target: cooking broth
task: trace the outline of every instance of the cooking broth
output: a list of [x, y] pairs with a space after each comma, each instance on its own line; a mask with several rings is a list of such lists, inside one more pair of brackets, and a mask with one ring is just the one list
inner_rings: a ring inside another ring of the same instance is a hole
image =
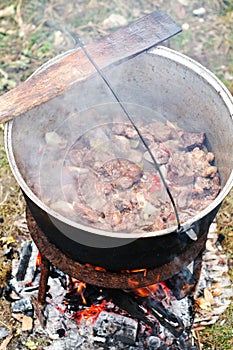
[[[161, 230], [176, 225], [176, 219], [171, 201], [149, 154], [140, 139], [133, 125], [121, 122], [101, 123], [103, 124], [85, 132], [70, 146], [67, 138], [58, 132], [49, 132], [44, 135], [40, 150], [43, 160], [43, 166], [47, 168], [49, 175], [46, 182], [41, 183], [40, 179], [34, 178], [31, 187], [36, 195], [53, 210], [69, 219], [85, 225], [108, 231], [123, 232], [147, 232]], [[208, 151], [205, 145], [205, 134], [201, 132], [189, 132], [182, 129], [168, 121], [153, 121], [149, 123], [142, 119], [139, 129], [144, 139], [152, 152], [175, 201], [181, 223], [186, 221], [208, 206], [216, 197], [220, 190], [220, 181], [217, 168], [214, 164], [214, 154]]]

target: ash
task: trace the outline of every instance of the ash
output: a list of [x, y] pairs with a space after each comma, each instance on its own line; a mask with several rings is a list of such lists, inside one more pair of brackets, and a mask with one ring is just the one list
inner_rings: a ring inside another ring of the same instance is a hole
[[[168, 287], [163, 283], [156, 284], [156, 291], [153, 295], [143, 297], [131, 291], [120, 291], [104, 289], [82, 283], [74, 279], [53, 267], [51, 267], [45, 306], [40, 308], [36, 302], [38, 291], [40, 275], [40, 263], [38, 263], [38, 250], [33, 242], [23, 242], [19, 260], [13, 260], [12, 278], [5, 293], [8, 298], [12, 303], [12, 316], [19, 320], [26, 319], [27, 323], [21, 326], [24, 330], [49, 342], [42, 350], [93, 350], [117, 350], [121, 349], [130, 350], [197, 350], [192, 334], [193, 330], [215, 322], [230, 304], [230, 299], [233, 294], [227, 268], [227, 259], [223, 252], [216, 233], [216, 225], [212, 224], [208, 237], [199, 284], [195, 294], [182, 295], [185, 286], [179, 283], [185, 277], [186, 284], [193, 285], [191, 264], [181, 275], [179, 274], [167, 282]], [[197, 312], [193, 311], [195, 305]], [[32, 323], [28, 322], [32, 318]]]

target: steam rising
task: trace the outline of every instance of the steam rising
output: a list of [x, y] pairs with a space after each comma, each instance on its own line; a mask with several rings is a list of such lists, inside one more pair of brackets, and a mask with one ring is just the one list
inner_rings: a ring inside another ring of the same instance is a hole
[[[36, 195], [53, 210], [74, 221], [108, 231], [131, 232], [150, 230], [156, 231], [174, 225], [170, 203], [163, 188], [155, 189], [154, 201], [148, 200], [142, 190], [134, 193], [134, 189], [144, 181], [152, 187], [156, 187], [155, 181], [147, 180], [149, 175], [158, 176], [146, 152], [137, 136], [127, 134], [126, 129], [130, 129], [129, 122], [110, 92], [97, 75], [93, 75], [87, 81], [75, 86], [71, 90], [22, 116], [19, 124], [14, 121], [13, 136], [14, 142], [13, 146], [19, 168], [25, 181]], [[160, 159], [161, 170], [168, 181], [177, 204], [182, 222], [194, 216], [196, 212], [191, 205], [193, 189], [207, 201], [201, 204], [205, 207], [215, 198], [219, 191], [219, 180], [212, 153], [203, 148], [203, 143], [195, 145], [187, 152], [183, 133], [192, 132], [201, 135], [205, 132], [208, 140], [213, 141], [208, 122], [198, 118], [200, 113], [204, 115], [208, 109], [207, 105], [197, 104], [196, 111], [190, 111], [188, 104], [190, 93], [186, 91], [186, 83], [177, 83], [179, 74], [174, 70], [172, 82], [166, 84], [171, 74], [160, 64], [161, 56], [156, 59], [150, 55], [145, 54], [134, 59], [134, 64], [127, 62], [106, 70], [109, 79], [138, 127], [140, 127], [153, 152], [157, 153], [159, 146], [166, 144]], [[128, 197], [128, 202], [140, 208], [142, 227], [127, 219], [132, 224], [120, 227], [115, 214], [117, 210], [121, 212], [128, 209], [123, 206], [111, 208], [115, 196]], [[102, 170], [120, 159], [122, 168], [133, 165], [140, 175], [129, 185], [116, 184], [115, 170], [107, 176]], [[106, 207], [106, 192], [96, 198], [92, 198], [92, 186], [95, 191], [99, 179], [106, 185], [110, 184], [116, 186], [116, 193], [109, 194], [108, 211]], [[204, 176], [201, 170], [198, 176], [195, 172], [193, 164], [197, 165], [198, 156], [208, 171]], [[160, 128], [172, 134], [163, 140], [158, 139], [159, 132], [155, 135]], [[163, 209], [166, 214], [159, 223], [156, 218], [161, 217], [157, 208], [161, 208], [161, 202], [165, 205]], [[177, 179], [171, 178], [171, 168], [178, 167]], [[112, 221], [106, 224], [106, 217], [109, 211], [112, 215]], [[99, 218], [90, 220], [89, 209]], [[28, 123], [38, 126], [32, 133]], [[179, 85], [180, 90], [178, 98], [175, 84]], [[216, 147], [216, 152], [218, 163], [220, 158]], [[166, 215], [170, 216], [170, 220], [166, 220]], [[201, 205], [197, 210], [203, 210]], [[162, 89], [166, 86], [166, 92]], [[19, 131], [25, 130], [24, 134]]]

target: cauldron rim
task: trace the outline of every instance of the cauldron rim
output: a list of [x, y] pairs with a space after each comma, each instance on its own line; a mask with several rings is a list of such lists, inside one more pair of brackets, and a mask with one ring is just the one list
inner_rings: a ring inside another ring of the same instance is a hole
[[[5, 141], [6, 151], [12, 172], [24, 193], [40, 208], [53, 217], [70, 226], [78, 229], [92, 233], [96, 235], [110, 237], [114, 238], [131, 239], [146, 238], [166, 235], [176, 231], [177, 227], [173, 226], [163, 230], [141, 233], [113, 232], [96, 229], [92, 227], [81, 224], [71, 220], [56, 212], [43, 203], [32, 191], [23, 178], [16, 163], [13, 151], [12, 142], [12, 131], [14, 120], [7, 122], [5, 128]], [[174, 50], [161, 46], [159, 46], [140, 55], [148, 54], [157, 55], [170, 59], [192, 70], [200, 76], [214, 88], [214, 89], [221, 97], [228, 109], [231, 119], [233, 115], [233, 99], [229, 92], [222, 82], [212, 73], [208, 69], [189, 57]], [[203, 210], [199, 212], [193, 217], [185, 222], [183, 226], [189, 226], [211, 213], [224, 199], [230, 191], [233, 185], [233, 169], [226, 183], [218, 195], [212, 203]], [[38, 69], [34, 74], [44, 69], [65, 54], [62, 54], [47, 62]]]

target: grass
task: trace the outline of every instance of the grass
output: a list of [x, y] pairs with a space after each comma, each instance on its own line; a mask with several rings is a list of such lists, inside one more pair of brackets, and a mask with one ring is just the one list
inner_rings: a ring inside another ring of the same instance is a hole
[[204, 343], [203, 350], [221, 350], [225, 349], [232, 350], [233, 348], [233, 338], [232, 319], [233, 309], [233, 305], [232, 303], [218, 322], [212, 326], [205, 329], [205, 331], [201, 331], [201, 335], [202, 343]]
[[[49, 1], [41, 0], [27, 0], [21, 1], [1, 0], [0, 10], [14, 4], [15, 13], [11, 16], [0, 18], [0, 90], [2, 94], [27, 78], [33, 71], [50, 58], [73, 47], [73, 40], [67, 31], [67, 27], [89, 41], [93, 37], [98, 38], [106, 34], [114, 28], [107, 29], [103, 27], [103, 20], [115, 13], [119, 14], [131, 21], [147, 13], [159, 8], [163, 9], [179, 23], [188, 23], [190, 28], [170, 40], [171, 47], [197, 60], [215, 73], [229, 89], [233, 94], [233, 79], [229, 78], [233, 75], [233, 0], [195, 0], [182, 7], [180, 1], [164, 0], [130, 0], [126, 2], [122, 0], [104, 1], [91, 0], [77, 1], [53, 0]], [[1, 238], [9, 236], [17, 237], [19, 232], [14, 225], [15, 220], [24, 212], [24, 202], [21, 192], [12, 175], [6, 157], [3, 144], [3, 131], [0, 127], [0, 193], [1, 211], [0, 216], [4, 216], [4, 225], [0, 225], [0, 247], [3, 251], [6, 247]], [[233, 348], [232, 337], [233, 311], [231, 305], [214, 326], [206, 328], [201, 334], [201, 341], [203, 345], [203, 350], [220, 350]], [[228, 254], [230, 259], [233, 259], [233, 190], [225, 199], [217, 218], [219, 232], [225, 236], [224, 247]], [[10, 304], [0, 298], [0, 315], [11, 328], [11, 318]], [[0, 284], [3, 284], [9, 270], [9, 266], [3, 258], [0, 262], [2, 267], [0, 271]], [[207, 12], [203, 19], [193, 16], [192, 10], [202, 6], [206, 8]], [[19, 340], [12, 340], [11, 350], [17, 348]], [[17, 331], [18, 325], [16, 324], [12, 326]]]

